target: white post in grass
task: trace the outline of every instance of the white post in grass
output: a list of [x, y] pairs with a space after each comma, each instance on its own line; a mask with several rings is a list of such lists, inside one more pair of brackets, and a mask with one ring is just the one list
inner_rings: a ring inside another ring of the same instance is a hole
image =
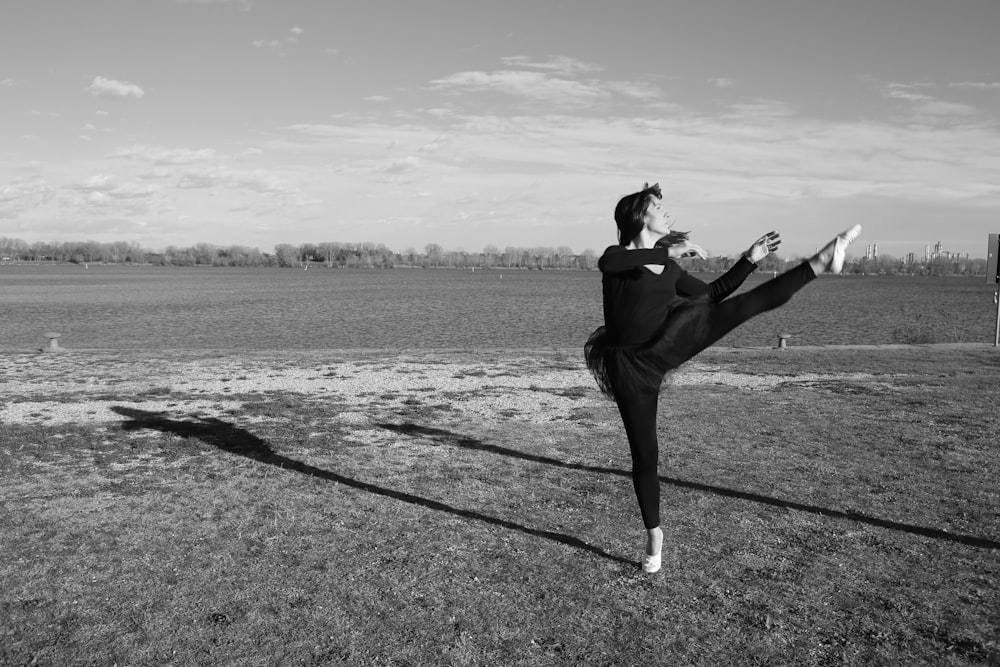
[[994, 293], [994, 300], [997, 306], [997, 312], [994, 347], [1000, 346], [1000, 261], [1000, 234], [989, 234], [988, 239], [987, 268], [986, 273], [987, 283], [996, 286], [997, 290]]
[[996, 290], [993, 295], [996, 306], [996, 319], [995, 334], [994, 347], [1000, 346], [1000, 287], [997, 292]]
[[64, 350], [58, 344], [58, 339], [61, 333], [50, 332], [45, 335], [49, 339], [49, 343], [47, 347], [43, 348], [43, 352], [47, 352], [52, 353], [62, 352]]

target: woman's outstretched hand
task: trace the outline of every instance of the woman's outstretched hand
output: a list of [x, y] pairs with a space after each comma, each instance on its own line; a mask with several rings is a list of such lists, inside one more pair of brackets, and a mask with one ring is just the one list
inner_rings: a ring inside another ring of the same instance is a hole
[[698, 245], [685, 240], [669, 246], [668, 253], [670, 258], [675, 259], [686, 257], [698, 257], [703, 259], [707, 258], [707, 253]]
[[756, 241], [743, 255], [752, 263], [757, 264], [769, 254], [776, 251], [781, 242], [780, 235], [772, 230]]

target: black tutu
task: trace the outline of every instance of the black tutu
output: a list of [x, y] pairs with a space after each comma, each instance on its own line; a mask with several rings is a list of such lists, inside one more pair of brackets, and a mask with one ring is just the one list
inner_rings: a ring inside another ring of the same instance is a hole
[[713, 343], [711, 333], [716, 306], [706, 295], [689, 298], [677, 298], [670, 306], [663, 323], [653, 339], [640, 344], [620, 344], [614, 341], [604, 326], [597, 328], [588, 339], [584, 348], [586, 363], [602, 392], [611, 399], [658, 390], [667, 374]]

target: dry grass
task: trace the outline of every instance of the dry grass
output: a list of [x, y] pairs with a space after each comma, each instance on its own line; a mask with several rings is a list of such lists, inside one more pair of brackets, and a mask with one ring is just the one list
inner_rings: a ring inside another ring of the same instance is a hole
[[1000, 545], [997, 352], [983, 347], [901, 347], [872, 349], [712, 350], [675, 378], [661, 400], [663, 514], [667, 543], [662, 573], [643, 576], [636, 563], [643, 537], [628, 476], [628, 458], [615, 407], [600, 397], [572, 352], [434, 355], [280, 355], [66, 356], [59, 359], [0, 356], [8, 386], [0, 434], [0, 664], [682, 664], [1000, 664]]

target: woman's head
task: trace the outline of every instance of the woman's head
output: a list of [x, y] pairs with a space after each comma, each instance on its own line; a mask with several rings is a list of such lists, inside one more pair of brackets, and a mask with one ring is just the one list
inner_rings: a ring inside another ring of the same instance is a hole
[[671, 246], [688, 240], [688, 233], [670, 230], [671, 224], [667, 221], [668, 215], [661, 205], [662, 193], [659, 185], [646, 183], [643, 190], [623, 197], [615, 208], [615, 219], [619, 232], [619, 244], [626, 247], [634, 241], [646, 227], [658, 236], [657, 245]]
[[623, 197], [616, 206], [614, 217], [618, 228], [620, 245], [627, 246], [636, 238], [646, 225], [647, 209], [652, 201], [658, 204], [662, 197], [662, 193], [658, 183], [651, 186], [647, 183], [641, 191]]

